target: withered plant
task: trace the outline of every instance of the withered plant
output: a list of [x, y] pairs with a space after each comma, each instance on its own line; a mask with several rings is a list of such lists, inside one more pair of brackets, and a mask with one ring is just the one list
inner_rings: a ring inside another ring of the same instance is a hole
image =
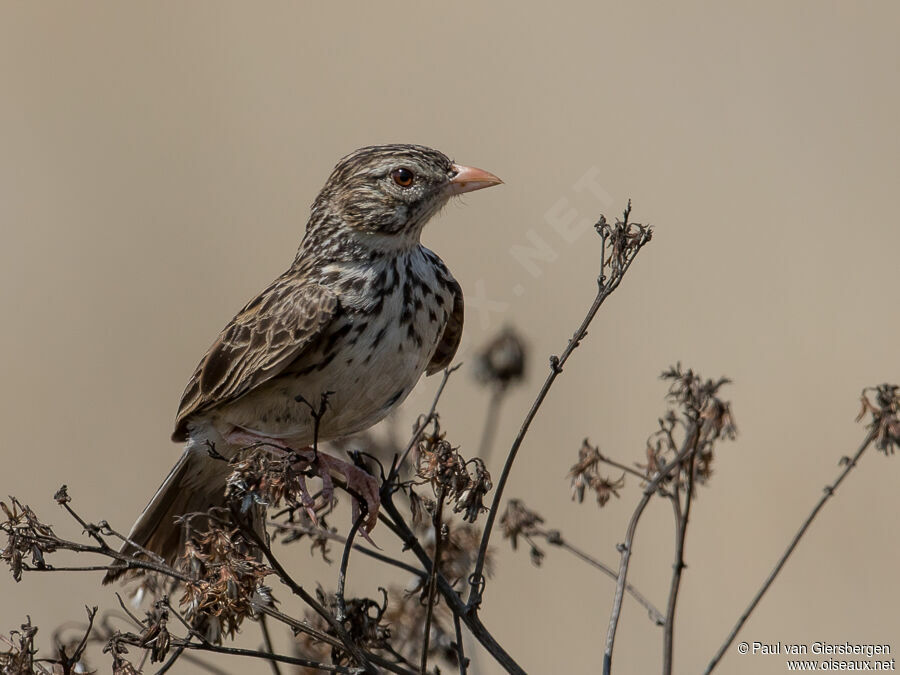
[[[173, 565], [141, 547], [134, 556], [117, 552], [127, 538], [105, 521], [89, 522], [76, 509], [65, 485], [53, 497], [79, 527], [81, 536], [67, 539], [16, 496], [0, 504], [5, 541], [0, 556], [17, 582], [25, 575], [124, 568], [133, 579], [131, 603], [116, 595], [121, 611], [101, 612], [89, 607], [85, 624], [53, 633], [51, 649], [40, 651], [30, 618], [0, 638], [0, 670], [4, 675], [92, 673], [90, 661], [105, 657], [116, 674], [164, 672], [186, 661], [191, 671], [223, 672], [204, 658], [211, 653], [224, 654], [235, 663], [229, 672], [241, 672], [240, 658], [265, 660], [276, 675], [287, 665], [302, 672], [424, 674], [453, 669], [464, 675], [477, 670], [465, 650], [477, 644], [508, 673], [526, 672], [480, 618], [492, 568], [491, 544], [496, 524], [515, 550], [523, 542], [538, 566], [552, 546], [566, 551], [606, 575], [616, 584], [604, 653], [604, 672], [611, 672], [616, 631], [625, 593], [639, 603], [662, 633], [664, 673], [672, 673], [677, 599], [684, 567], [684, 548], [696, 490], [710, 484], [719, 443], [737, 436], [730, 404], [723, 397], [727, 379], [709, 380], [679, 364], [663, 372], [668, 407], [649, 436], [640, 461], [612, 458], [586, 439], [577, 450], [569, 475], [572, 499], [602, 507], [637, 490], [637, 504], [625, 530], [617, 567], [607, 564], [548, 525], [519, 498], [503, 502], [505, 488], [532, 422], [605, 301], [618, 287], [652, 234], [651, 228], [630, 221], [631, 204], [612, 225], [603, 216], [596, 224], [600, 262], [596, 296], [562, 352], [549, 358], [550, 368], [508, 451], [495, 484], [484, 461], [495, 447], [501, 403], [509, 390], [522, 382], [527, 363], [525, 341], [507, 327], [476, 356], [476, 376], [491, 392], [478, 452], [459, 447], [441, 425], [437, 406], [455, 368], [446, 370], [430, 409], [417, 419], [410, 437], [403, 444], [367, 435], [345, 446], [357, 464], [380, 481], [378, 513], [355, 512], [347, 529], [334, 526], [335, 489], [347, 491], [346, 485], [310, 483], [309, 465], [284, 448], [251, 446], [232, 460], [227, 485], [228, 507], [182, 517], [186, 553]], [[708, 666], [711, 673], [814, 519], [871, 444], [889, 455], [900, 441], [900, 389], [884, 385], [863, 392], [861, 417], [870, 418], [864, 442], [820, 500]], [[670, 503], [677, 538], [669, 596], [664, 606], [657, 607], [626, 580], [641, 513], [653, 498]], [[281, 560], [282, 548], [301, 541], [337, 571], [331, 582], [320, 578], [310, 591]], [[348, 576], [374, 564], [394, 569], [398, 580], [366, 597], [346, 594]], [[364, 523], [377, 517], [381, 539], [395, 537], [402, 551], [395, 555], [369, 541]], [[230, 642], [249, 623], [258, 626], [263, 646], [257, 649], [239, 648]], [[275, 649], [271, 627], [281, 625], [293, 636], [290, 649]], [[59, 551], [94, 557], [95, 562], [76, 566], [57, 563]], [[316, 409], [328, 415], [326, 400]], [[226, 462], [211, 446], [210, 455]]]

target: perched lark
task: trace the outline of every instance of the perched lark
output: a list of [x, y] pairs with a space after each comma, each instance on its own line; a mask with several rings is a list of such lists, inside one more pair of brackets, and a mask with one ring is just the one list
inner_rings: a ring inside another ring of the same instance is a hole
[[[370, 475], [343, 461], [323, 453], [313, 456], [316, 405], [328, 391], [328, 405], [318, 422], [318, 441], [328, 441], [357, 433], [377, 423], [406, 398], [423, 373], [431, 374], [447, 366], [457, 350], [463, 324], [463, 295], [460, 287], [437, 255], [420, 244], [422, 227], [452, 196], [500, 184], [500, 179], [484, 170], [458, 165], [436, 150], [417, 145], [387, 145], [362, 148], [341, 159], [313, 204], [304, 239], [290, 268], [250, 302], [227, 325], [198, 365], [183, 394], [172, 440], [187, 442], [182, 456], [131, 529], [129, 540], [173, 562], [183, 549], [183, 534], [176, 518], [224, 504], [228, 463], [210, 456], [209, 445], [228, 459], [252, 443], [267, 443], [294, 450], [317, 471], [328, 488], [334, 475], [369, 503], [366, 530], [374, 527], [378, 504], [377, 484]], [[107, 584], [125, 571], [119, 566], [105, 576]], [[126, 543], [123, 553], [137, 551]]]

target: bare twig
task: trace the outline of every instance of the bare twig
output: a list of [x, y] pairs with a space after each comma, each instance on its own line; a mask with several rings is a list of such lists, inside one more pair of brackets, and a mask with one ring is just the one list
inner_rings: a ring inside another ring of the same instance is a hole
[[696, 422], [692, 422], [686, 431], [686, 437], [683, 446], [677, 455], [661, 469], [657, 473], [648, 483], [643, 490], [641, 498], [629, 522], [624, 543], [620, 545], [621, 556], [616, 589], [613, 606], [610, 617], [606, 642], [604, 653], [603, 670], [604, 675], [609, 675], [611, 669], [612, 655], [621, 608], [636, 528], [643, 512], [650, 499], [662, 483], [673, 471], [679, 469], [683, 460], [696, 448], [695, 436], [700, 432]]
[[[348, 541], [347, 537], [335, 532], [331, 532], [325, 529], [307, 526], [299, 523], [287, 523], [269, 520], [268, 524], [276, 527], [278, 531], [291, 532], [296, 532], [312, 536], [323, 537], [344, 544]], [[353, 543], [352, 549], [387, 564], [398, 568], [419, 577], [425, 577], [426, 573], [422, 570], [402, 561], [360, 544]]]
[[[550, 544], [555, 545], [571, 553], [580, 559], [599, 570], [612, 579], [617, 580], [618, 575], [611, 567], [582, 551], [563, 539], [562, 535], [557, 531], [549, 531], [545, 540]], [[665, 622], [665, 616], [640, 592], [631, 584], [627, 582], [625, 589], [638, 603], [646, 609], [651, 620], [657, 625], [662, 626]]]
[[501, 405], [508, 388], [496, 386], [492, 389], [487, 409], [478, 452], [478, 456], [484, 460], [488, 457], [493, 447], [497, 429], [499, 425]]
[[442, 531], [442, 513], [444, 501], [444, 485], [439, 485], [438, 493], [432, 521], [435, 539], [434, 563], [431, 569], [428, 581], [426, 613], [420, 667], [420, 675], [425, 675], [427, 670], [428, 652], [435, 597], [437, 578], [439, 571], [443, 540]]
[[[354, 522], [349, 533], [344, 546], [339, 572], [336, 596], [337, 602], [337, 614], [336, 618], [339, 623], [343, 623], [346, 618], [346, 603], [344, 594], [349, 561], [350, 552], [353, 546], [354, 539], [359, 529], [367, 514], [367, 510], [362, 508], [359, 515]], [[360, 502], [363, 506], [366, 502]]]
[[672, 502], [675, 521], [676, 540], [675, 545], [675, 557], [663, 633], [663, 667], [662, 672], [666, 675], [671, 675], [673, 663], [674, 637], [674, 621], [678, 595], [683, 570], [685, 566], [684, 557], [685, 540], [689, 521], [695, 483], [695, 470], [697, 447], [699, 440], [699, 435], [694, 435], [693, 447], [688, 459], [688, 470], [683, 509], [681, 502], [680, 486], [677, 478], [674, 491], [670, 497]]
[[[263, 638], [266, 651], [271, 655], [275, 653], [271, 637], [266, 620], [266, 614], [262, 614], [258, 617], [258, 621]], [[271, 659], [270, 663], [273, 675], [281, 675], [281, 671], [277, 661]]]
[[[476, 563], [470, 579], [470, 590], [467, 602], [468, 612], [475, 612], [480, 605], [484, 586], [483, 569], [490, 539], [504, 490], [520, 447], [536, 415], [554, 382], [571, 355], [585, 337], [589, 326], [606, 298], [617, 289], [631, 264], [643, 246], [651, 240], [652, 230], [636, 224], [637, 232], [633, 233], [628, 221], [631, 209], [630, 201], [621, 221], [611, 228], [602, 216], [596, 227], [600, 234], [603, 248], [601, 254], [602, 261], [601, 274], [597, 279], [598, 289], [597, 294], [581, 324], [575, 332], [561, 355], [550, 357], [550, 371], [524, 420], [508, 454], [498, 483], [484, 529]], [[610, 242], [614, 249], [608, 262], [605, 258], [607, 239], [615, 239]], [[603, 270], [608, 266], [611, 272], [609, 279], [605, 278]]]
[[462, 631], [460, 618], [458, 614], [454, 612], [453, 617], [456, 639], [456, 646], [458, 666], [460, 675], [467, 675], [468, 660], [465, 655]]
[[852, 458], [843, 458], [844, 467], [832, 484], [825, 486], [823, 495], [814, 507], [797, 532], [758, 591], [755, 595], [717, 651], [704, 672], [707, 675], [713, 671], [721, 660], [747, 620], [777, 577], [781, 570], [820, 511], [846, 477], [857, 465], [860, 459], [866, 450], [879, 435], [879, 428], [873, 423], [862, 444]]
[[336, 621], [332, 614], [294, 580], [276, 557], [269, 546], [259, 535], [252, 526], [246, 523], [233, 511], [236, 520], [240, 523], [242, 532], [250, 538], [263, 554], [269, 564], [275, 571], [279, 579], [290, 589], [292, 593], [298, 596], [326, 621], [339, 637], [347, 651], [366, 672], [373, 673], [377, 672], [372, 665], [368, 657], [358, 646], [340, 622]]
[[[635, 469], [627, 465], [617, 461], [603, 454], [597, 449], [600, 461], [608, 465], [618, 469], [635, 477], [642, 481], [646, 479], [646, 475]], [[587, 444], [588, 440], [585, 439], [584, 443]]]
[[315, 660], [278, 654], [271, 654], [255, 650], [222, 646], [211, 643], [199, 643], [173, 638], [171, 643], [175, 647], [182, 647], [187, 649], [238, 656], [242, 656], [266, 660], [273, 660], [282, 663], [316, 669], [327, 672], [352, 674], [359, 673], [359, 669], [323, 663]]
[[[439, 570], [437, 576], [437, 589], [453, 613], [459, 615], [474, 637], [508, 673], [515, 675], [524, 675], [525, 671], [521, 668], [507, 651], [500, 645], [474, 612], [467, 611], [467, 606]], [[405, 521], [394, 503], [391, 494], [382, 503], [382, 510], [379, 517], [398, 537], [404, 545], [414, 553], [426, 570], [430, 572], [432, 568], [432, 560]]]

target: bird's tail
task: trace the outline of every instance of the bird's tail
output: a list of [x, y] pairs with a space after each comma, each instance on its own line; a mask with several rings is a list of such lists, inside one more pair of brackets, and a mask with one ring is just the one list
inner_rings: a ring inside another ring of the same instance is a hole
[[[205, 512], [211, 508], [225, 505], [225, 482], [231, 470], [228, 462], [211, 457], [205, 448], [189, 443], [179, 460], [143, 511], [131, 529], [128, 540], [119, 550], [126, 555], [142, 554], [142, 548], [163, 557], [168, 565], [172, 565], [184, 550], [184, 526], [178, 519], [185, 514]], [[128, 571], [127, 563], [116, 561], [102, 580], [105, 585], [118, 579]], [[195, 520], [190, 523], [194, 531], [206, 529]]]

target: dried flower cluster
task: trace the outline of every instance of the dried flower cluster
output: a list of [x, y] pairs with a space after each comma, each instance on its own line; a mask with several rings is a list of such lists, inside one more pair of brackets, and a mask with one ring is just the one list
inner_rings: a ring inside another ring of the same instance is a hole
[[598, 505], [602, 507], [609, 501], [612, 496], [619, 497], [619, 490], [625, 485], [624, 476], [616, 480], [600, 475], [599, 467], [602, 457], [598, 447], [593, 446], [585, 439], [579, 453], [577, 463], [571, 467], [568, 476], [571, 480], [572, 499], [582, 503], [585, 491], [590, 488], [595, 494]]
[[[391, 631], [384, 620], [388, 600], [386, 592], [382, 589], [383, 599], [380, 603], [370, 598], [350, 598], [341, 603], [337, 595], [333, 593], [326, 593], [320, 586], [316, 591], [317, 600], [335, 620], [342, 613], [343, 619], [340, 623], [357, 645], [368, 650], [390, 650]], [[320, 615], [308, 610], [306, 614], [306, 622], [314, 631], [297, 633], [296, 653], [301, 656], [339, 665], [347, 665], [352, 663], [352, 658], [340, 645], [333, 627]], [[316, 637], [313, 633], [333, 638], [331, 644]], [[301, 669], [301, 672], [318, 672], [314, 669]]]
[[254, 613], [254, 604], [268, 596], [268, 589], [262, 585], [263, 579], [273, 571], [257, 559], [258, 553], [253, 545], [244, 538], [239, 528], [230, 526], [226, 520], [209, 517], [209, 531], [194, 534], [188, 539], [182, 563], [188, 571], [192, 579], [184, 584], [184, 593], [180, 601], [188, 618], [192, 620], [198, 630], [204, 631], [210, 641], [218, 642], [223, 634], [233, 637], [243, 620]]
[[120, 635], [113, 636], [104, 648], [103, 652], [111, 655], [113, 660], [112, 669], [114, 675], [139, 675], [141, 671], [130, 662], [125, 656], [128, 652], [127, 646], [128, 642]]
[[[423, 647], [426, 604], [415, 590], [393, 587], [388, 591], [383, 590], [381, 603], [369, 598], [354, 598], [346, 600], [345, 619], [342, 623], [357, 643], [399, 664], [416, 667]], [[445, 605], [436, 605], [434, 609], [430, 625], [428, 653], [430, 658], [435, 658], [451, 665], [456, 665], [455, 639], [452, 629], [452, 615]], [[352, 661], [341, 647], [316, 638], [311, 632], [301, 632], [297, 634], [296, 649], [298, 656], [347, 666]], [[335, 638], [334, 632], [322, 617], [307, 611], [306, 621], [316, 632]], [[338, 604], [336, 595], [317, 589], [317, 599], [336, 616]], [[300, 672], [313, 674], [317, 670], [301, 667]], [[440, 673], [436, 665], [430, 672]]]
[[305, 463], [289, 453], [275, 452], [268, 448], [259, 447], [251, 450], [232, 461], [232, 472], [227, 480], [227, 491], [232, 500], [236, 500], [242, 512], [246, 512], [254, 505], [277, 507], [284, 502], [293, 507], [301, 506], [309, 514], [312, 521], [316, 522], [319, 514], [328, 510], [333, 506], [333, 489], [328, 485], [316, 496], [311, 495], [306, 484], [306, 475], [301, 467]]
[[29, 506], [22, 504], [14, 496], [11, 500], [11, 507], [0, 500], [0, 506], [6, 518], [0, 524], [0, 529], [5, 533], [7, 540], [6, 545], [0, 553], [0, 559], [8, 564], [16, 582], [20, 581], [26, 565], [26, 559], [30, 557], [32, 567], [42, 569], [46, 567], [45, 554], [55, 551], [56, 547], [53, 541], [56, 537], [51, 528], [40, 520]]
[[533, 541], [534, 537], [543, 536], [545, 533], [542, 527], [544, 520], [538, 513], [528, 508], [520, 499], [510, 499], [500, 521], [504, 538], [510, 539], [513, 550], [518, 550], [519, 537], [523, 538], [529, 544], [532, 564], [539, 566], [543, 560], [544, 552]]
[[659, 429], [647, 439], [647, 463], [639, 466], [651, 478], [688, 443], [692, 448], [683, 458], [679, 480], [687, 482], [693, 469], [692, 479], [703, 485], [711, 478], [715, 444], [722, 439], [733, 440], [738, 434], [729, 403], [719, 398], [719, 390], [731, 381], [726, 378], [715, 380], [705, 379], [691, 369], [684, 370], [680, 363], [663, 372], [661, 377], [670, 383], [666, 397], [671, 406], [665, 415], [658, 420]]
[[[868, 387], [861, 393], [861, 409], [856, 421], [861, 421], [867, 412], [872, 415], [871, 427], [875, 429], [875, 444], [878, 449], [886, 454], [893, 454], [900, 443], [900, 420], [897, 415], [900, 410], [900, 389], [897, 385], [883, 384], [876, 387]], [[870, 395], [874, 396], [874, 403], [869, 399]]]
[[0, 634], [0, 643], [9, 648], [4, 651], [0, 651], [0, 670], [4, 675], [8, 673], [12, 675], [50, 672], [39, 666], [40, 670], [36, 670], [35, 657], [37, 650], [34, 645], [34, 638], [38, 630], [36, 626], [32, 625], [30, 616], [25, 623], [21, 625], [20, 630], [11, 631], [8, 637]]
[[653, 232], [650, 227], [630, 222], [631, 204], [630, 199], [621, 219], [616, 220], [615, 224], [611, 225], [602, 214], [594, 227], [603, 239], [604, 246], [609, 248], [607, 255], [603, 262], [604, 270], [609, 270], [611, 278], [621, 278], [631, 261], [643, 245], [651, 240]]
[[453, 512], [462, 514], [465, 521], [474, 523], [480, 513], [486, 510], [483, 502], [485, 496], [492, 486], [490, 475], [481, 459], [477, 458], [467, 461], [459, 454], [457, 450], [437, 432], [427, 436], [418, 446], [415, 459], [416, 477], [422, 484], [430, 484], [436, 495], [441, 492], [446, 500], [453, 502]]

